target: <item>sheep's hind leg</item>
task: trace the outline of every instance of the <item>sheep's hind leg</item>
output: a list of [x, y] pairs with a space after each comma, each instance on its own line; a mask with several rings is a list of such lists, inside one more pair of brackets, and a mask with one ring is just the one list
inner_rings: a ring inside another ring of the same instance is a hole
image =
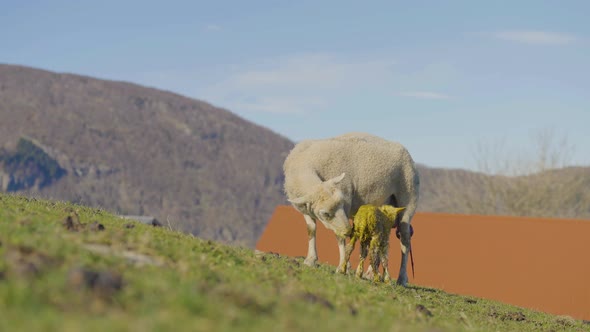
[[316, 243], [316, 221], [311, 217], [307, 215], [303, 215], [307, 226], [308, 238], [308, 250], [306, 259], [304, 260], [304, 264], [310, 266], [315, 266], [318, 259]]
[[400, 230], [400, 237], [401, 255], [402, 253], [401, 260], [400, 269], [398, 278], [396, 282], [398, 286], [399, 285], [406, 286], [408, 282], [407, 270], [408, 254], [411, 249], [410, 240], [410, 227], [409, 223], [401, 222], [399, 226]]
[[411, 238], [410, 223], [416, 209], [419, 189], [419, 180], [417, 175], [415, 175], [411, 181], [405, 181], [409, 185], [404, 194], [398, 195], [398, 200], [401, 206], [407, 207], [404, 211], [400, 222], [398, 226], [398, 229], [400, 233], [400, 243], [402, 255], [398, 278], [396, 282], [399, 285], [406, 286], [408, 282], [407, 267], [408, 255], [411, 249]]

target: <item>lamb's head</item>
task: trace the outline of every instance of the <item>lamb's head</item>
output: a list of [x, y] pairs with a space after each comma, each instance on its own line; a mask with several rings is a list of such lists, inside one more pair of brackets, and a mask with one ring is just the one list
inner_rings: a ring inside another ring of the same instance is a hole
[[392, 228], [397, 226], [397, 221], [401, 215], [401, 214], [405, 209], [405, 207], [396, 207], [389, 205], [383, 205], [378, 208], [387, 216], [392, 225]]
[[340, 237], [345, 237], [350, 234], [351, 228], [348, 217], [344, 209], [345, 201], [345, 196], [338, 185], [345, 177], [345, 173], [342, 173], [341, 175], [325, 181], [318, 185], [310, 189], [306, 195], [290, 200], [289, 201], [300, 211], [320, 220], [327, 228], [331, 229]]

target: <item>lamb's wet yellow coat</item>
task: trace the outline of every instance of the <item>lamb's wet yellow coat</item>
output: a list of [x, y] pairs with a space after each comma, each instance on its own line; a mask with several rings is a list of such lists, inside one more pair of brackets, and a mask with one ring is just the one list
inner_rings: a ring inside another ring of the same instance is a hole
[[[354, 217], [354, 224], [351, 235], [350, 241], [346, 248], [345, 265], [339, 268], [339, 272], [346, 273], [346, 265], [357, 241], [359, 241], [361, 246], [360, 251], [361, 252], [359, 264], [356, 271], [358, 277], [362, 276], [364, 261], [369, 254], [369, 261], [374, 273], [374, 282], [381, 281], [389, 282], [390, 278], [388, 270], [388, 259], [389, 239], [391, 231], [395, 224], [398, 214], [404, 210], [404, 207], [398, 208], [388, 205], [383, 205], [379, 207], [372, 205], [363, 205], [359, 209]], [[382, 262], [384, 274], [382, 279], [378, 271], [379, 263]]]

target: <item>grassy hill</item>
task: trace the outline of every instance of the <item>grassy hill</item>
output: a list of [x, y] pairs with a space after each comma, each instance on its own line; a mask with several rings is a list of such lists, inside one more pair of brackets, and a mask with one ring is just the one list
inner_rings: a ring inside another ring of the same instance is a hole
[[437, 290], [419, 287], [404, 288], [358, 280], [352, 277], [334, 274], [333, 266], [305, 267], [299, 259], [259, 253], [243, 247], [233, 247], [167, 229], [126, 221], [102, 210], [67, 203], [0, 194], [0, 331], [105, 331], [189, 330], [194, 331], [232, 330], [257, 331], [333, 330], [342, 331], [375, 330], [406, 331], [590, 331], [590, 325], [567, 317], [558, 317], [486, 300], [449, 294]]
[[285, 203], [282, 191], [282, 163], [293, 143], [274, 132], [245, 120], [226, 110], [217, 108], [207, 103], [168, 92], [123, 82], [102, 80], [83, 76], [50, 72], [26, 67], [0, 64], [0, 191], [15, 192], [70, 201], [103, 208], [122, 214], [153, 215], [163, 222], [169, 220], [177, 229], [211, 239], [253, 246], [276, 205]]

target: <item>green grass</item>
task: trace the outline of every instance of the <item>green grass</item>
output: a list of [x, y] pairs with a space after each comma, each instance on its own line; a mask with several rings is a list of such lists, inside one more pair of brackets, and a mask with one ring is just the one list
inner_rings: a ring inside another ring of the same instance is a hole
[[[334, 273], [334, 267], [325, 265], [314, 268], [303, 266], [302, 260], [270, 254], [258, 254], [246, 248], [228, 246], [200, 239], [162, 227], [149, 226], [123, 220], [102, 210], [65, 203], [0, 194], [0, 331], [210, 331], [214, 330], [269, 331], [321, 330], [428, 331], [571, 331], [589, 330], [590, 326], [571, 318], [554, 316], [486, 300], [448, 294], [438, 290], [419, 287], [405, 288], [373, 283]], [[69, 230], [64, 223], [69, 215], [71, 220]], [[105, 230], [99, 230], [95, 223], [103, 224]]]

